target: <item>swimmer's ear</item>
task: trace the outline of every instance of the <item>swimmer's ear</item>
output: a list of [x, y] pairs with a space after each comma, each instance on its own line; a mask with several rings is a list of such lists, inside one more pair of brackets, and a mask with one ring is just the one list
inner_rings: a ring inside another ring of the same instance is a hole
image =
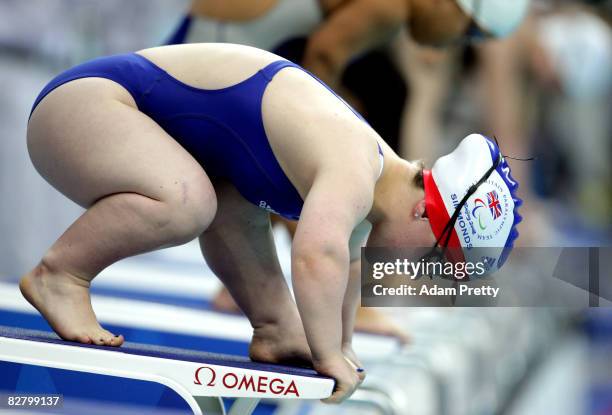
[[414, 220], [428, 220], [427, 214], [426, 211], [426, 205], [425, 200], [424, 198], [419, 201], [418, 201], [413, 209], [412, 216]]

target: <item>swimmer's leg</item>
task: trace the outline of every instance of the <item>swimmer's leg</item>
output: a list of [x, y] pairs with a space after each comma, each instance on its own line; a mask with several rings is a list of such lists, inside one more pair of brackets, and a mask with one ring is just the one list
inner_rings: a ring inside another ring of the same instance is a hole
[[162, 247], [180, 244], [197, 237], [212, 221], [216, 208], [216, 200], [212, 184], [198, 163], [154, 122], [137, 110], [131, 96], [119, 85], [105, 79], [89, 78], [65, 84], [47, 96], [33, 114], [28, 127], [28, 146], [33, 163], [44, 178], [65, 195], [87, 209], [51, 247], [36, 267], [22, 278], [20, 287], [27, 300], [38, 309], [57, 333], [66, 340], [117, 346], [124, 342], [121, 336], [115, 337], [98, 324], [90, 302], [89, 287], [91, 280], [106, 267], [123, 258]]
[[[240, 313], [241, 311], [231, 295], [225, 287], [222, 287], [215, 295], [212, 301], [212, 306], [215, 310], [230, 313]], [[270, 214], [270, 219], [272, 226], [280, 225], [286, 228], [291, 238], [293, 238], [295, 234], [297, 226], [297, 221], [291, 221], [275, 214]]]
[[305, 365], [311, 365], [311, 356], [297, 307], [291, 296], [278, 261], [270, 224], [269, 216], [267, 212], [247, 202], [232, 185], [225, 183], [216, 183], [219, 207], [217, 216], [211, 225], [200, 237], [200, 244], [207, 263], [228, 289], [238, 305], [249, 319], [254, 331], [249, 353], [253, 360], [266, 362]]

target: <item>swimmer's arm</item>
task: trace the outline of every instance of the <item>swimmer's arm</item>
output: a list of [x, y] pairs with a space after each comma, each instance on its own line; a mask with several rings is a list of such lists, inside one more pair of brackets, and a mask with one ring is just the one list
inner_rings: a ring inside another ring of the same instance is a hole
[[316, 179], [306, 199], [292, 246], [292, 277], [295, 296], [313, 358], [314, 367], [344, 358], [341, 351], [343, 334], [342, 313], [344, 298], [348, 282], [350, 255], [348, 242], [355, 226], [363, 220], [371, 208], [374, 180], [366, 174], [360, 177], [342, 172], [334, 174], [320, 175], [326, 179]]
[[312, 72], [328, 85], [335, 89], [338, 85], [341, 74], [350, 59], [380, 43], [406, 20], [407, 15], [406, 6], [406, 0], [353, 0], [335, 10], [331, 14], [315, 33], [310, 36], [302, 63], [304, 67]]

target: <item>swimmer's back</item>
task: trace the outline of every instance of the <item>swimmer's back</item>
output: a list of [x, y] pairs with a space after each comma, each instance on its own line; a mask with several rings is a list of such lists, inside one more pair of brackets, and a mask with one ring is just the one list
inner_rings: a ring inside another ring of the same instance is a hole
[[[266, 86], [267, 105], [260, 109], [265, 126], [267, 138], [279, 163], [302, 197], [306, 195], [317, 171], [324, 166], [337, 166], [340, 158], [345, 169], [353, 161], [363, 169], [358, 152], [362, 151], [368, 155], [368, 164], [372, 164], [373, 171], [378, 172], [378, 143], [383, 141], [353, 110], [328, 88], [304, 71], [289, 68], [275, 75], [275, 81]], [[270, 52], [248, 46], [223, 43], [200, 43], [163, 46], [136, 52], [157, 65], [182, 82], [197, 88], [216, 89], [229, 87], [247, 79], [269, 64], [284, 59]]]
[[141, 50], [135, 53], [143, 56], [161, 68], [180, 81], [194, 87], [208, 90], [226, 88], [247, 79], [271, 63], [283, 59], [275, 54], [259, 49], [242, 45], [214, 43], [199, 43], [195, 44], [187, 44], [163, 46]]

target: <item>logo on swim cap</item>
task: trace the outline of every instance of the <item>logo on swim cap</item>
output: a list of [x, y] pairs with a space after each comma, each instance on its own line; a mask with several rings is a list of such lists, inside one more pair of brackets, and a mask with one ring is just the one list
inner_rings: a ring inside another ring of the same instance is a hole
[[510, 203], [508, 194], [504, 193], [499, 183], [488, 179], [482, 186], [492, 186], [487, 190], [478, 192], [476, 196], [466, 203], [471, 208], [467, 219], [473, 231], [474, 237], [482, 241], [491, 240], [497, 236], [504, 228], [507, 223], [510, 210]]
[[492, 191], [492, 192], [487, 193], [487, 200], [488, 206], [491, 212], [492, 216], [494, 220], [499, 218], [501, 216], [502, 212], [502, 208], [501, 208], [497, 192], [496, 191]]

